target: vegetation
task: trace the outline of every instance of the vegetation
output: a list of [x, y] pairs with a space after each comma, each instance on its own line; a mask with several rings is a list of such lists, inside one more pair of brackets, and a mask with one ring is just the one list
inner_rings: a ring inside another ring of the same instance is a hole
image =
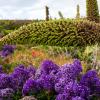
[[91, 21], [99, 22], [99, 12], [97, 0], [86, 0], [86, 4], [87, 12], [87, 19]]
[[[21, 27], [22, 25], [26, 25], [30, 23], [33, 22], [32, 20], [0, 20], [0, 37], [3, 37], [4, 36], [19, 28], [19, 27]], [[35, 22], [35, 21], [34, 21]]]
[[[91, 46], [85, 47], [87, 48], [73, 47], [68, 47], [52, 46], [45, 46], [43, 45], [39, 46], [31, 47], [31, 45], [16, 45], [16, 49], [13, 55], [9, 56], [5, 59], [0, 59], [0, 64], [3, 65], [5, 71], [8, 72], [12, 72], [12, 71], [17, 65], [22, 64], [26, 66], [31, 65], [29, 64], [34, 65], [36, 66], [34, 67], [38, 67], [43, 60], [48, 59], [53, 61], [60, 66], [66, 63], [70, 63], [74, 60], [72, 59], [80, 59], [81, 62], [83, 66], [83, 72], [87, 72], [86, 71], [91, 69], [95, 69], [99, 72], [97, 73], [100, 74], [100, 62], [99, 64], [100, 58], [100, 47], [97, 45]], [[2, 52], [2, 57], [7, 56], [7, 54], [9, 54], [12, 53], [15, 47], [14, 45], [12, 49], [10, 49], [12, 47], [9, 47], [10, 50], [10, 53], [8, 51], [6, 52]]]
[[4, 37], [5, 38], [0, 39], [0, 44], [1, 46], [5, 44], [26, 44], [39, 45], [43, 45], [60, 46], [81, 46], [92, 45], [96, 43], [100, 43], [100, 24], [96, 24], [96, 23], [85, 20], [54, 20], [52, 21], [48, 21], [36, 23], [34, 23], [27, 25], [22, 26], [22, 27], [15, 31], [11, 33]]
[[[35, 67], [31, 64], [24, 65], [22, 64], [17, 65], [11, 72], [8, 72], [4, 70], [4, 65], [0, 66], [0, 82], [1, 80], [0, 87], [0, 94], [2, 99], [5, 100], [5, 98], [12, 100], [11, 99], [11, 98], [14, 100], [18, 100], [22, 98], [22, 96], [34, 96], [36, 99], [41, 100], [70, 100], [77, 99], [75, 100], [79, 99], [77, 98], [85, 100], [89, 99], [98, 100], [100, 96], [100, 79], [96, 71], [97, 70], [89, 70], [85, 72], [83, 72], [83, 67], [81, 64], [80, 60], [76, 59], [71, 62], [67, 63], [66, 63], [63, 65], [58, 65], [51, 60], [47, 60], [47, 58], [45, 61], [44, 59], [37, 69], [36, 67]], [[9, 45], [5, 45], [2, 50], [1, 53], [1, 59], [5, 60], [5, 59], [13, 54], [17, 48], [16, 46]], [[62, 99], [63, 97], [63, 96], [67, 99]], [[23, 52], [24, 54], [26, 53], [24, 52]], [[63, 48], [62, 50], [64, 50]], [[7, 68], [6, 69], [7, 71]]]
[[99, 13], [97, 2], [97, 0], [86, 0], [87, 10], [87, 18], [80, 18], [80, 7], [81, 6], [77, 5], [77, 13], [75, 19], [64, 19], [62, 12], [58, 12], [60, 19], [58, 20], [53, 20], [49, 15], [49, 7], [45, 5], [45, 9], [46, 19], [44, 20], [1, 20], [0, 23], [0, 99], [5, 100], [24, 100], [20, 98], [28, 96], [33, 97], [39, 100], [99, 100], [100, 96], [100, 24], [98, 19]]
[[46, 21], [50, 20], [49, 19], [49, 7], [47, 6], [45, 7], [46, 11]]
[[77, 5], [77, 11], [76, 18], [79, 19], [80, 17], [80, 7], [81, 6]]
[[58, 12], [60, 18], [63, 19], [64, 19], [63, 15], [61, 11]]

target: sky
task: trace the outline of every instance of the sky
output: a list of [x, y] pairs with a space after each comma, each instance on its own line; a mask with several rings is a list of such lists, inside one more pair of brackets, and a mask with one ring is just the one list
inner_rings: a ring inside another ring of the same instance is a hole
[[[85, 7], [86, 5], [85, 4], [86, 0], [0, 0], [0, 19], [45, 19], [45, 6], [47, 5], [49, 7], [50, 15], [52, 18], [59, 18], [58, 11], [61, 11], [64, 17], [68, 18], [72, 17], [70, 18], [74, 18], [76, 15], [76, 7], [78, 3], [80, 6], [80, 12], [82, 17], [86, 16], [86, 7]], [[98, 0], [99, 10], [100, 12], [100, 0]]]

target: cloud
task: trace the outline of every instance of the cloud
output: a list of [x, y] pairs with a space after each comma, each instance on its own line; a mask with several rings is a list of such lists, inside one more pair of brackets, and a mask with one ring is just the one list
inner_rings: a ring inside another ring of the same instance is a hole
[[32, 6], [38, 2], [38, 0], [0, 0], [0, 7], [8, 6], [13, 7], [19, 7], [19, 8]]
[[[38, 19], [36, 18], [40, 19], [45, 18], [45, 5], [48, 5], [50, 9], [49, 8], [50, 12], [50, 16], [54, 18], [57, 17], [58, 19], [59, 15], [58, 17], [58, 11], [61, 11], [63, 13], [64, 17], [75, 17], [76, 15], [76, 5], [79, 4], [80, 6], [80, 10], [81, 16], [86, 16], [86, 6], [85, 4], [86, 0], [0, 0], [0, 16], [1, 20], [2, 18], [6, 19], [4, 18], [9, 19]], [[99, 9], [100, 11], [100, 0], [98, 0]]]

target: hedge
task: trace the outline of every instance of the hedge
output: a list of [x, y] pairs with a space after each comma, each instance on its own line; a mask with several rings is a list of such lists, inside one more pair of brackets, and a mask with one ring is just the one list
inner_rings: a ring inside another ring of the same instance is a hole
[[68, 19], [65, 19], [61, 20], [55, 20], [40, 22], [36, 23], [32, 23], [28, 25], [25, 25], [21, 27], [13, 32], [12, 32], [6, 36], [1, 39], [0, 40], [0, 44], [1, 46], [5, 44], [24, 44], [41, 45], [59, 46], [81, 46], [92, 45], [96, 43], [100, 43], [100, 24], [94, 23], [96, 22], [91, 22], [87, 20], [80, 20]]

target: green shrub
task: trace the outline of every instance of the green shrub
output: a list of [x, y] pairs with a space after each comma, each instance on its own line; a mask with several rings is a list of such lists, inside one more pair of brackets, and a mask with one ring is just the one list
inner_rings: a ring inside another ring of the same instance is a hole
[[14, 30], [10, 30], [2, 29], [1, 34], [2, 32], [3, 37], [4, 36], [12, 32]]
[[99, 22], [99, 12], [97, 0], [86, 0], [87, 12], [87, 19], [91, 21]]
[[46, 21], [42, 22], [34, 23], [27, 25], [25, 25], [21, 27], [17, 30], [9, 34], [1, 39], [0, 40], [0, 46], [4, 45], [5, 44], [31, 44], [35, 46], [36, 45], [42, 45], [59, 46], [83, 46], [90, 45], [94, 44], [98, 42], [99, 44], [100, 40], [100, 24], [94, 23], [96, 22], [91, 22], [87, 20], [54, 20], [50, 21]]

